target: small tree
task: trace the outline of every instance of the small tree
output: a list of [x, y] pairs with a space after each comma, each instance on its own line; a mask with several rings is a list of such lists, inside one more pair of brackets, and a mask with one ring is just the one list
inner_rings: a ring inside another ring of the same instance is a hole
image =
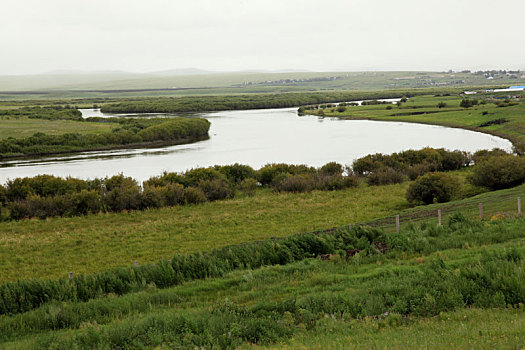
[[437, 105], [437, 107], [441, 109], [441, 108], [445, 108], [447, 105], [446, 103], [441, 101], [441, 103], [440, 101]]

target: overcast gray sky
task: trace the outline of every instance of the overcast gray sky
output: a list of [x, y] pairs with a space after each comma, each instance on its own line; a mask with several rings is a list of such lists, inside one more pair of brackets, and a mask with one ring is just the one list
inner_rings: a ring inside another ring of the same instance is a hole
[[345, 70], [429, 70], [507, 68], [525, 68], [525, 48], [523, 44], [525, 4], [524, 0], [299, 0], [142, 0], [2, 0], [0, 11], [0, 74], [39, 73], [58, 69], [93, 70], [121, 70], [139, 72], [192, 67], [214, 70], [281, 69], [302, 69], [318, 71]]

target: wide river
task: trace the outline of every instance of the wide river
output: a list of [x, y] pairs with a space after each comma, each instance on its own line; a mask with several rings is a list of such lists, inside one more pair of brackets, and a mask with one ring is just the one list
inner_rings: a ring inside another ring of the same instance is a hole
[[[210, 139], [191, 144], [149, 149], [135, 149], [99, 152], [88, 152], [71, 156], [57, 156], [41, 158], [36, 160], [15, 160], [0, 163], [0, 184], [11, 178], [48, 174], [86, 178], [103, 177], [122, 173], [141, 181], [166, 171], [182, 171], [195, 167], [240, 163], [258, 168], [268, 163], [279, 162], [320, 166], [332, 160], [348, 166], [355, 159], [371, 153], [390, 153], [411, 149], [418, 149], [428, 146], [437, 148], [456, 149], [473, 152], [482, 149], [500, 148], [511, 151], [512, 144], [507, 140], [486, 134], [459, 129], [411, 123], [356, 120], [344, 120], [296, 115], [297, 108], [230, 111], [206, 113], [198, 115], [211, 120]], [[85, 117], [103, 115], [99, 110], [81, 110]]]

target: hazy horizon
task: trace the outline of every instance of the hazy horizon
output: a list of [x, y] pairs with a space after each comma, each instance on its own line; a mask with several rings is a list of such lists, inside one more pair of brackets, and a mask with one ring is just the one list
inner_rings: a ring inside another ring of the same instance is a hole
[[40, 74], [63, 70], [86, 71], [118, 71], [141, 73], [190, 68], [221, 72], [299, 70], [318, 72], [391, 71], [429, 71], [505, 69], [525, 69], [525, 48], [518, 43], [525, 1], [511, 0], [496, 4], [489, 0], [439, 1], [400, 0], [396, 2], [356, 0], [352, 1], [328, 0], [321, 7], [318, 1], [280, 0], [253, 1], [241, 0], [176, 2], [164, 0], [137, 3], [121, 0], [66, 1], [6, 0], [3, 6], [3, 18], [0, 24], [1, 37], [0, 75]]

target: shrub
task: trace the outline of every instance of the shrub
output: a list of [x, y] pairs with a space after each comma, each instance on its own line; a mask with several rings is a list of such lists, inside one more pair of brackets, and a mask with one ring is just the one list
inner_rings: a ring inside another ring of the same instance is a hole
[[340, 164], [336, 162], [329, 162], [321, 167], [318, 172], [322, 175], [341, 175], [343, 172], [343, 166]]
[[192, 169], [184, 173], [180, 180], [182, 184], [186, 187], [196, 187], [201, 180], [227, 180], [226, 176], [217, 170], [211, 167], [209, 168], [198, 168]]
[[104, 183], [106, 188], [103, 199], [104, 204], [109, 211], [135, 210], [140, 208], [142, 203], [142, 198], [141, 189], [133, 178], [125, 177], [121, 174], [105, 179]]
[[199, 181], [198, 186], [206, 196], [209, 201], [213, 201], [218, 200], [229, 198], [233, 196], [232, 190], [230, 186], [226, 181], [218, 179], [211, 180], [203, 180]]
[[510, 154], [503, 150], [498, 148], [495, 148], [491, 150], [480, 150], [476, 152], [472, 155], [472, 161], [476, 164], [491, 157], [496, 157], [508, 155]]
[[238, 163], [232, 165], [220, 166], [215, 166], [215, 169], [225, 175], [228, 181], [232, 183], [241, 183], [244, 179], [251, 178], [256, 178], [256, 171], [251, 167], [247, 165], [243, 165]]
[[207, 198], [205, 194], [200, 188], [194, 187], [189, 187], [184, 189], [183, 194], [184, 203], [187, 204], [195, 204], [202, 203], [207, 201]]
[[252, 178], [246, 178], [240, 183], [239, 188], [244, 195], [249, 196], [253, 196], [256, 192], [258, 181]]
[[473, 167], [473, 172], [468, 179], [473, 185], [486, 187], [495, 190], [513, 187], [525, 182], [525, 159], [516, 156], [506, 155], [507, 156], [492, 157], [485, 159]]
[[70, 195], [71, 201], [71, 207], [73, 208], [72, 215], [86, 215], [92, 213], [94, 214], [99, 212], [102, 208], [102, 204], [100, 196], [98, 192], [91, 190], [81, 190], [83, 191]]
[[457, 194], [460, 188], [458, 180], [454, 177], [444, 173], [429, 173], [420, 177], [413, 183], [408, 188], [406, 196], [409, 203], [414, 204], [430, 204], [436, 201], [439, 203], [450, 201], [453, 196]]
[[437, 105], [438, 108], [444, 108], [448, 105], [444, 102], [439, 102]]
[[405, 177], [402, 172], [401, 172], [389, 167], [385, 168], [382, 168], [369, 175], [366, 182], [370, 185], [381, 185], [401, 183], [405, 181]]
[[281, 163], [274, 163], [266, 165], [257, 171], [257, 180], [263, 185], [270, 185], [277, 182], [281, 181], [284, 175], [314, 174], [316, 172], [315, 168], [304, 165], [292, 165]]
[[318, 176], [315, 184], [315, 188], [319, 190], [328, 190], [332, 191], [335, 190], [339, 190], [350, 187], [355, 187], [359, 185], [359, 180], [357, 176], [353, 175], [343, 177], [343, 176], [339, 174], [337, 175], [322, 175]]
[[282, 180], [275, 184], [274, 187], [277, 191], [294, 192], [298, 193], [301, 192], [306, 192], [310, 191], [314, 189], [316, 184], [314, 183], [316, 182], [314, 177], [310, 175], [288, 175], [290, 176], [285, 176]]

